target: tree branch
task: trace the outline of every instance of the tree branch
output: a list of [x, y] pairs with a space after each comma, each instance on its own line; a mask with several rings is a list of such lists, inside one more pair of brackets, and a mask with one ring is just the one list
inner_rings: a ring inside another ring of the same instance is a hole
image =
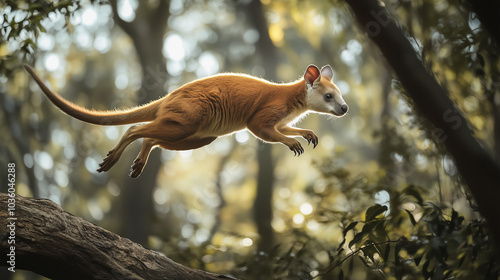
[[[15, 269], [24, 269], [32, 271], [52, 279], [207, 279], [234, 279], [229, 277], [186, 267], [176, 263], [162, 254], [146, 249], [141, 246], [69, 213], [50, 200], [27, 198], [16, 196], [14, 213], [15, 221], [15, 230], [4, 225], [0, 229], [0, 262], [2, 266], [8, 265], [8, 254], [11, 250], [11, 246], [15, 246]], [[13, 221], [8, 220], [8, 195], [0, 192], [0, 219], [8, 224]], [[15, 233], [15, 244], [8, 244], [8, 238], [13, 232]]]
[[136, 10], [136, 16], [132, 22], [127, 22], [119, 17], [117, 0], [110, 0], [110, 4], [113, 12], [113, 17], [117, 24], [131, 39], [134, 45], [142, 69], [143, 79], [141, 88], [139, 92], [142, 100], [137, 101], [142, 104], [154, 100], [165, 94], [163, 85], [168, 78], [168, 73], [166, 67], [166, 60], [162, 53], [163, 42], [165, 33], [167, 29], [167, 23], [170, 15], [169, 8], [170, 1], [166, 0], [160, 0], [156, 6], [148, 1], [138, 1], [139, 6]]
[[132, 37], [136, 36], [136, 32], [137, 32], [134, 26], [135, 19], [131, 22], [127, 22], [120, 18], [118, 11], [118, 7], [117, 0], [110, 0], [109, 2], [111, 6], [113, 13], [113, 18], [114, 20], [121, 29], [125, 31], [128, 35]]
[[454, 159], [461, 176], [469, 187], [479, 207], [480, 212], [487, 220], [494, 239], [500, 244], [500, 224], [497, 219], [500, 215], [500, 205], [497, 200], [500, 195], [500, 170], [492, 158], [483, 148], [473, 136], [473, 132], [469, 128], [466, 120], [450, 99], [447, 92], [426, 69], [402, 31], [395, 25], [387, 11], [381, 6], [377, 0], [346, 0], [366, 33], [379, 48], [397, 75], [407, 94], [413, 101], [416, 109], [434, 125], [434, 129], [430, 130], [430, 135], [436, 143], [445, 146]]
[[160, 40], [163, 40], [163, 36], [167, 27], [167, 25], [169, 17], [169, 11], [170, 1], [168, 0], [160, 0], [156, 9], [152, 11], [152, 15], [149, 17], [149, 21], [148, 25], [155, 30], [152, 31], [153, 35], [159, 37]]

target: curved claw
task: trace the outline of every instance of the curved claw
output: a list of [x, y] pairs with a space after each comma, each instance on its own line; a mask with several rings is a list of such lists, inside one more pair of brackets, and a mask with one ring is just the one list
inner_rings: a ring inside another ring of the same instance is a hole
[[300, 156], [304, 151], [304, 150], [301, 144], [297, 141], [295, 141], [290, 147], [289, 145], [290, 150], [294, 152], [294, 156]]
[[313, 145], [313, 150], [318, 144], [318, 137], [313, 133], [315, 132], [310, 131], [310, 132], [303, 136], [308, 142], [308, 146], [311, 142]]

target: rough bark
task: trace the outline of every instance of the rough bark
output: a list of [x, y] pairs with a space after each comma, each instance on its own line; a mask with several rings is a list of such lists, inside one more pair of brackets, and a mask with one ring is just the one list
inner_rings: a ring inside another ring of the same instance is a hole
[[[186, 267], [176, 263], [162, 254], [144, 248], [140, 245], [64, 211], [61, 207], [49, 200], [43, 199], [24, 198], [16, 195], [14, 212], [15, 222], [15, 269], [30, 270], [51, 279], [188, 279], [235, 279], [230, 277], [211, 273]], [[7, 194], [0, 193], [0, 219], [4, 222], [0, 229], [0, 262], [2, 266], [7, 266], [7, 256], [12, 245], [7, 242], [11, 230], [5, 224], [9, 222], [8, 217]]]
[[487, 219], [493, 237], [500, 245], [500, 224], [498, 220], [500, 216], [500, 205], [497, 200], [500, 195], [500, 170], [492, 158], [483, 148], [474, 137], [472, 132], [469, 128], [466, 120], [450, 99], [447, 92], [426, 69], [400, 28], [396, 26], [385, 9], [375, 0], [346, 0], [353, 11], [358, 21], [368, 35], [379, 48], [397, 75], [408, 96], [413, 102], [416, 108], [435, 127], [428, 132], [435, 142], [445, 147], [453, 158], [461, 176], [468, 186], [478, 205], [480, 213]]

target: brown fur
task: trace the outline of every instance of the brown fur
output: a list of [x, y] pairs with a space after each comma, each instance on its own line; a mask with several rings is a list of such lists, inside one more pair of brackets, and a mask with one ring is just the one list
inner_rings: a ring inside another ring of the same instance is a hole
[[[247, 127], [254, 135], [267, 142], [279, 142], [288, 146], [297, 156], [305, 151], [298, 141], [287, 136], [302, 136], [310, 143], [317, 145], [319, 139], [312, 131], [291, 127], [287, 125], [309, 110], [339, 116], [347, 113], [347, 106], [343, 100], [338, 89], [331, 81], [333, 74], [329, 66], [323, 67], [321, 71], [313, 64], [307, 68], [303, 79], [287, 84], [278, 84], [243, 74], [221, 74], [188, 83], [160, 99], [145, 105], [122, 111], [94, 111], [86, 109], [69, 102], [50, 90], [37, 75], [31, 67], [25, 65], [26, 70], [30, 73], [46, 95], [56, 106], [69, 115], [86, 122], [101, 125], [118, 125], [145, 122], [149, 123], [131, 126], [116, 145], [108, 154], [100, 165], [99, 172], [108, 170], [116, 163], [127, 146], [138, 138], [144, 138], [142, 148], [132, 167], [131, 176], [135, 178], [141, 174], [151, 150], [157, 146], [171, 150], [186, 150], [198, 148], [209, 144], [219, 136], [228, 134]], [[335, 97], [327, 101], [326, 93]]]

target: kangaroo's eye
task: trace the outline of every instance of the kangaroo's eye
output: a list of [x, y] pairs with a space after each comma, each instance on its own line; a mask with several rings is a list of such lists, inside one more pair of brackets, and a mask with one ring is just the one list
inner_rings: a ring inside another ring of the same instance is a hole
[[326, 101], [331, 101], [333, 97], [332, 94], [325, 94], [324, 98], [325, 98]]

